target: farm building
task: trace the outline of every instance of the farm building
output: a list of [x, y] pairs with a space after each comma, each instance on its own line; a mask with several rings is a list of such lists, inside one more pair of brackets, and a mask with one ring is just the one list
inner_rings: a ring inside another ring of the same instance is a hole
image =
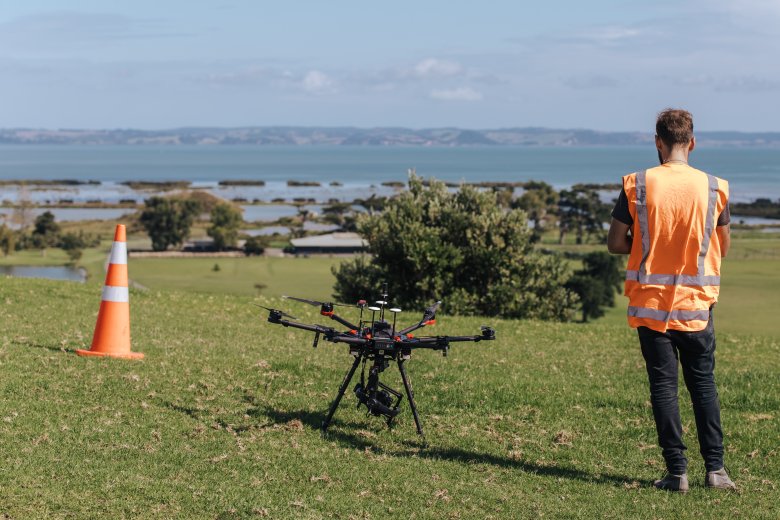
[[364, 251], [367, 246], [367, 242], [356, 233], [336, 233], [300, 238], [290, 240], [295, 254], [349, 254]]

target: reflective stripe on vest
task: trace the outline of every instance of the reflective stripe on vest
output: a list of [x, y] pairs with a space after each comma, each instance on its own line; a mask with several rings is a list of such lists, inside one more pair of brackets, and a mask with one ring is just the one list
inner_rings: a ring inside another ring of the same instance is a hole
[[642, 307], [628, 306], [628, 316], [633, 317], [650, 319], [665, 322], [672, 320], [683, 321], [692, 321], [697, 320], [704, 321], [708, 321], [710, 313], [709, 309], [699, 310], [676, 310], [668, 311]]
[[720, 286], [720, 275], [705, 275], [705, 261], [713, 232], [715, 228], [715, 214], [717, 210], [718, 181], [716, 177], [707, 174], [709, 187], [708, 194], [708, 203], [704, 233], [698, 258], [697, 275], [673, 274], [646, 274], [646, 263], [650, 248], [649, 221], [647, 207], [646, 184], [646, 175], [648, 171], [644, 170], [636, 173], [636, 211], [638, 223], [638, 230], [642, 253], [639, 270], [626, 270], [626, 281], [633, 281], [649, 285]]

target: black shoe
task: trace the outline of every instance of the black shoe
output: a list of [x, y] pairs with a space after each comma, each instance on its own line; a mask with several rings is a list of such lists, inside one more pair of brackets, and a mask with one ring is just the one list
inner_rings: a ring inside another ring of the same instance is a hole
[[733, 491], [737, 491], [737, 486], [729, 477], [724, 467], [716, 471], [707, 472], [705, 479], [705, 487]]
[[654, 481], [654, 487], [658, 489], [674, 492], [687, 493], [689, 489], [687, 474], [675, 475], [668, 472], [662, 479]]

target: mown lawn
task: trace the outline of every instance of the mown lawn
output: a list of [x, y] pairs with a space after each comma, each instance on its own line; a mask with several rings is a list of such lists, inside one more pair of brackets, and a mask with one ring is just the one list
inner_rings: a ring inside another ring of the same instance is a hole
[[[664, 472], [655, 438], [644, 373], [634, 334], [617, 316], [585, 325], [440, 317], [433, 333], [475, 333], [481, 323], [496, 327], [497, 341], [453, 347], [449, 357], [421, 351], [408, 363], [428, 443], [419, 442], [407, 405], [393, 431], [356, 409], [352, 393], [346, 396], [326, 437], [317, 428], [351, 360], [344, 347], [323, 343], [314, 351], [308, 334], [271, 325], [251, 302], [284, 306], [303, 319], [314, 320], [316, 309], [292, 302], [248, 296], [162, 290], [131, 290], [133, 348], [147, 356], [139, 362], [79, 358], [72, 350], [89, 345], [100, 295], [100, 285], [2, 278], [0, 290], [0, 513], [12, 518], [535, 518], [778, 518], [780, 430], [780, 346], [777, 335], [729, 331], [721, 317], [717, 369], [726, 435], [727, 464], [742, 490], [738, 495], [706, 491], [690, 406], [682, 406], [691, 463], [692, 492], [682, 497], [655, 491], [648, 484]], [[382, 380], [399, 389], [397, 373], [390, 369]]]
[[317, 299], [328, 299], [333, 292], [334, 278], [331, 272], [331, 267], [340, 263], [343, 259], [326, 257], [293, 258], [255, 257], [223, 258], [147, 258], [133, 259], [129, 265], [131, 279], [151, 289], [178, 290], [251, 296], [256, 295], [279, 296], [283, 294], [302, 295]]

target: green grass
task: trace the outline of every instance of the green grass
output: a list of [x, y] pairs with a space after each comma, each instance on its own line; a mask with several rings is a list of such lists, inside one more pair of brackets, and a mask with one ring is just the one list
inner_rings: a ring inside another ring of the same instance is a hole
[[[331, 273], [331, 267], [339, 263], [341, 259], [325, 257], [295, 258], [253, 257], [224, 258], [147, 258], [131, 259], [128, 267], [130, 278], [151, 289], [177, 290], [242, 295], [262, 295], [278, 296], [286, 294], [328, 299], [333, 292], [334, 277]], [[258, 290], [257, 283], [265, 286]]]
[[[352, 392], [346, 395], [327, 437], [316, 429], [350, 362], [345, 347], [323, 342], [313, 351], [310, 334], [271, 325], [249, 304], [253, 297], [161, 290], [131, 291], [133, 349], [147, 355], [141, 362], [79, 358], [72, 351], [89, 345], [100, 295], [100, 285], [0, 278], [0, 513], [12, 518], [538, 518], [777, 518], [780, 432], [780, 347], [777, 337], [725, 332], [718, 345], [718, 376], [726, 438], [727, 465], [743, 491], [736, 495], [704, 490], [694, 422], [684, 391], [682, 409], [690, 460], [691, 492], [684, 497], [655, 491], [647, 484], [664, 472], [648, 402], [646, 377], [634, 333], [622, 322], [606, 320], [586, 325], [441, 317], [433, 333], [473, 333], [485, 322], [497, 328], [497, 341], [454, 347], [446, 359], [432, 352], [417, 352], [408, 365], [429, 444], [420, 444], [406, 403], [393, 431], [355, 408]], [[284, 301], [284, 305], [305, 320], [314, 320], [316, 309]], [[398, 374], [390, 369], [382, 380], [398, 389]], [[260, 303], [279, 306], [279, 300], [259, 298]]]

